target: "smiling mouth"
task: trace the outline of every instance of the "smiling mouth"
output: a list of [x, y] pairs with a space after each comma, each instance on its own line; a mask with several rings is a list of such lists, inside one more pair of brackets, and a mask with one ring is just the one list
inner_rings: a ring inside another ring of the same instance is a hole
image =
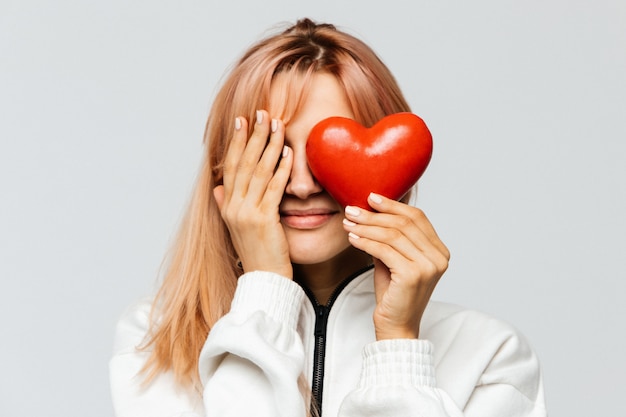
[[296, 229], [314, 229], [324, 225], [338, 212], [325, 209], [309, 209], [307, 210], [285, 210], [280, 213], [281, 221], [285, 226]]

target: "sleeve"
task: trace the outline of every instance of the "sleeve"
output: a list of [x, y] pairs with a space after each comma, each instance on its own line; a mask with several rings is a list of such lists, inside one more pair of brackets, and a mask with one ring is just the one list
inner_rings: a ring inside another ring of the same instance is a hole
[[144, 384], [141, 371], [151, 352], [137, 349], [143, 342], [149, 328], [149, 314], [151, 307], [151, 300], [146, 299], [128, 309], [117, 324], [113, 353], [109, 365], [111, 394], [116, 417], [201, 417], [203, 413], [202, 404], [196, 393], [186, 391], [177, 385], [172, 374], [168, 372], [159, 375], [149, 384]]
[[251, 415], [259, 417], [297, 417], [306, 415], [305, 401], [297, 383], [304, 369], [304, 351], [301, 339], [296, 330], [304, 293], [296, 283], [275, 274], [256, 271], [240, 276], [230, 312], [220, 319], [212, 329], [200, 356], [199, 365], [200, 376], [204, 389], [203, 396], [207, 415], [221, 417]]
[[466, 402], [460, 404], [437, 385], [433, 355], [433, 345], [427, 340], [388, 340], [371, 343], [365, 347], [362, 373], [357, 388], [345, 398], [339, 413], [341, 417], [379, 417], [392, 415], [396, 417], [411, 416], [436, 417], [543, 417], [547, 415], [545, 407], [539, 366], [535, 356], [520, 340], [513, 337], [506, 340], [498, 348], [483, 373], [476, 376], [476, 382], [472, 386]]
[[359, 383], [356, 389], [346, 397], [340, 410], [340, 417], [379, 417], [392, 415], [396, 417], [412, 416], [437, 417], [458, 417], [463, 415], [446, 393], [436, 387], [434, 367], [431, 342], [423, 340], [393, 339], [374, 342], [365, 346], [363, 354], [363, 367]]

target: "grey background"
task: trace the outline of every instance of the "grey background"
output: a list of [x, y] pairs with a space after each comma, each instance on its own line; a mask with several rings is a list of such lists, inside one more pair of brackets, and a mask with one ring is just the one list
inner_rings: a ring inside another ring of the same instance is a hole
[[241, 51], [273, 24], [306, 16], [337, 24], [371, 44], [396, 75], [415, 111], [427, 121], [435, 138], [434, 160], [421, 182], [418, 203], [425, 210], [454, 254], [451, 266], [434, 297], [479, 309], [511, 322], [527, 335], [542, 361], [551, 416], [625, 415], [624, 302], [626, 137], [626, 4], [623, 0], [471, 1], [238, 1], [16, 1], [1, 0], [0, 17], [0, 416], [112, 416], [108, 387], [107, 365], [116, 319], [132, 301], [153, 291], [160, 263], [185, 205], [198, 167], [204, 121], [220, 77]]

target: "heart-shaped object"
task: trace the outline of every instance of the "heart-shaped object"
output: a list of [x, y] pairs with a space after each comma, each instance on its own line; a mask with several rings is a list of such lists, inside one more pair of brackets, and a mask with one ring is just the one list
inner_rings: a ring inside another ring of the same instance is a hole
[[311, 130], [306, 146], [307, 160], [312, 173], [322, 187], [343, 206], [353, 205], [369, 209], [367, 198], [371, 191], [396, 200], [404, 196], [423, 174], [430, 160], [432, 153], [432, 137], [426, 125], [420, 117], [411, 113], [397, 113], [385, 117], [370, 128], [366, 128], [354, 120], [342, 117], [332, 117], [321, 121]]

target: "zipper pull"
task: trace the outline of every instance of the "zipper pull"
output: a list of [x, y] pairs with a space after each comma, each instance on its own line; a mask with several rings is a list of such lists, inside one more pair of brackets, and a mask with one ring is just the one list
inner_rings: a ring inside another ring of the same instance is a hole
[[328, 318], [328, 308], [322, 305], [316, 307], [315, 334], [316, 337], [324, 336], [326, 332], [326, 326]]

